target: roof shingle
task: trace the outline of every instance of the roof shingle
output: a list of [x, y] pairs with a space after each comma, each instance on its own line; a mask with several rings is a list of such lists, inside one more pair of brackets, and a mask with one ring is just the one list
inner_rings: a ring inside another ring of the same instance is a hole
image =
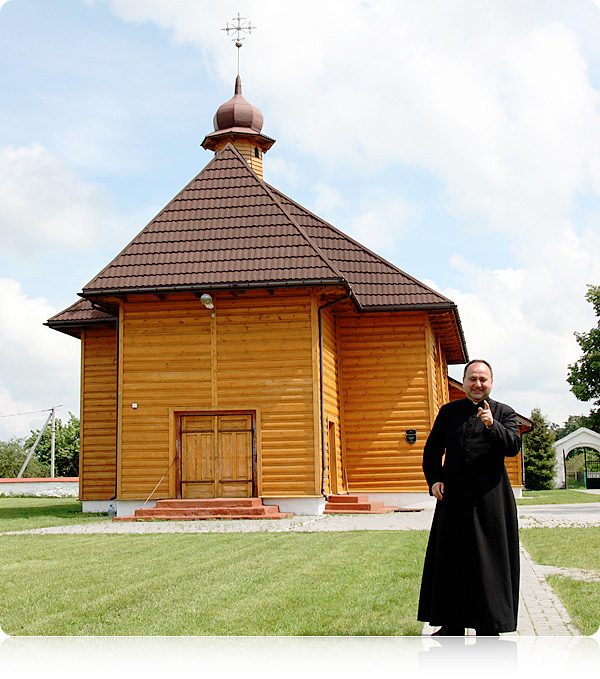
[[[366, 311], [397, 310], [412, 308], [446, 312], [456, 329], [447, 347], [454, 346], [448, 359], [463, 363], [466, 350], [457, 310], [453, 302], [383, 259], [260, 179], [234, 147], [228, 143], [208, 164], [123, 250], [120, 254], [83, 289], [81, 296], [88, 299], [121, 294], [181, 290], [208, 290], [212, 288], [293, 285], [345, 285], [359, 309]], [[76, 305], [65, 312], [71, 322], [74, 314], [91, 314], [91, 308]], [[59, 314], [54, 323], [65, 319]]]

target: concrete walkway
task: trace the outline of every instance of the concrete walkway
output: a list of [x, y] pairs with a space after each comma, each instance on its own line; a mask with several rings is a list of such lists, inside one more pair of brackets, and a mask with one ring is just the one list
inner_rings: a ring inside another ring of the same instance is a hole
[[[296, 516], [288, 519], [268, 520], [222, 520], [127, 523], [104, 522], [12, 532], [3, 534], [124, 534], [167, 533], [291, 532], [332, 532], [364, 530], [429, 530], [433, 514], [433, 506], [429, 504], [420, 512], [399, 512], [375, 515], [340, 515]], [[508, 637], [541, 636], [580, 636], [566, 610], [546, 580], [544, 566], [535, 565], [525, 549], [521, 546], [521, 578], [518, 628], [516, 632], [502, 635]], [[600, 503], [585, 503], [578, 505], [535, 505], [518, 507], [521, 528], [540, 526], [600, 526]], [[431, 634], [435, 629], [425, 625], [423, 635]], [[475, 634], [471, 629], [467, 634]]]

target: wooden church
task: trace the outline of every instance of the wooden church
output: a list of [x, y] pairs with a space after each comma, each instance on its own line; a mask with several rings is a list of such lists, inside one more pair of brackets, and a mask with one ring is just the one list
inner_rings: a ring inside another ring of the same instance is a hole
[[81, 422], [80, 495], [84, 511], [105, 511], [112, 500], [120, 517], [164, 499], [255, 498], [284, 512], [319, 515], [330, 495], [363, 494], [388, 505], [405, 506], [428, 493], [421, 467], [423, 446], [439, 407], [449, 399], [447, 364], [462, 364], [469, 360], [456, 304], [353, 240], [263, 180], [263, 156], [275, 141], [262, 133], [262, 114], [244, 99], [238, 75], [233, 98], [219, 108], [202, 146], [215, 152], [207, 166], [79, 293], [82, 299], [48, 321], [47, 326], [81, 339]]

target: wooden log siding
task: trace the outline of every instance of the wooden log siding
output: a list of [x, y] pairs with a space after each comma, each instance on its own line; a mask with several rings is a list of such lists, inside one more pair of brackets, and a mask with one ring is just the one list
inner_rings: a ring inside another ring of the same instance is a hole
[[[169, 450], [173, 451], [169, 422], [172, 409], [200, 412], [212, 410], [260, 409], [260, 442], [257, 490], [264, 497], [316, 495], [317, 472], [315, 468], [311, 299], [309, 291], [275, 292], [211, 293], [215, 302], [215, 318], [194, 296], [180, 295], [158, 300], [132, 298], [122, 305], [122, 398], [120, 499], [146, 498], [170, 465]], [[155, 492], [154, 497], [168, 497], [174, 486], [173, 471]]]
[[[342, 457], [341, 412], [339, 386], [338, 348], [337, 343], [336, 320], [330, 309], [323, 309], [322, 314], [324, 394], [326, 457], [326, 478], [325, 493], [338, 493], [344, 490], [344, 479]], [[330, 426], [335, 428], [334, 440], [330, 441]], [[332, 452], [335, 452], [335, 468], [330, 468], [332, 457]], [[334, 447], [334, 451], [329, 449]]]
[[218, 384], [218, 406], [228, 408], [240, 403], [261, 408], [261, 463], [260, 494], [264, 497], [318, 495], [318, 470], [315, 465], [315, 426], [312, 306], [311, 294], [304, 289], [272, 293], [251, 291], [235, 296], [216, 297]]
[[510, 482], [512, 486], [523, 486], [522, 473], [522, 451], [516, 457], [505, 457], [505, 464]]
[[115, 495], [116, 467], [116, 393], [117, 376], [116, 361], [117, 356], [116, 325], [92, 327], [82, 330], [81, 394], [82, 398], [80, 430], [80, 499], [85, 501], [109, 499]]
[[444, 353], [442, 350], [439, 339], [429, 324], [427, 324], [426, 334], [428, 346], [428, 368], [430, 379], [430, 405], [431, 427], [441, 406], [449, 401], [449, 396], [447, 374], [447, 366]]
[[[366, 314], [358, 316], [337, 316], [337, 327], [340, 356], [344, 433], [343, 457], [346, 468], [350, 492], [370, 491], [375, 492], [427, 491], [421, 465], [423, 447], [431, 425], [429, 394], [427, 330], [428, 322], [424, 314], [407, 312], [400, 314]], [[416, 444], [409, 444], [404, 437], [406, 429], [416, 429], [418, 438]]]
[[[120, 371], [121, 375], [120, 472], [118, 499], [146, 499], [169, 467], [170, 434], [169, 423], [169, 408], [182, 403], [194, 404], [200, 409], [211, 404], [211, 314], [197, 298], [181, 297], [166, 299], [132, 299], [122, 303], [120, 342], [121, 346]], [[170, 497], [168, 476], [152, 497]]]

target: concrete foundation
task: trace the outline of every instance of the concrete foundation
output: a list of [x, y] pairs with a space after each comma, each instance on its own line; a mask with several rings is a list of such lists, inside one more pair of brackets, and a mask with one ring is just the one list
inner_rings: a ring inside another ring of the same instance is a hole
[[313, 516], [323, 514], [325, 507], [326, 499], [320, 495], [316, 497], [296, 498], [263, 498], [263, 505], [275, 505], [279, 507], [280, 512], [285, 513], [291, 512], [297, 515], [308, 515]]

